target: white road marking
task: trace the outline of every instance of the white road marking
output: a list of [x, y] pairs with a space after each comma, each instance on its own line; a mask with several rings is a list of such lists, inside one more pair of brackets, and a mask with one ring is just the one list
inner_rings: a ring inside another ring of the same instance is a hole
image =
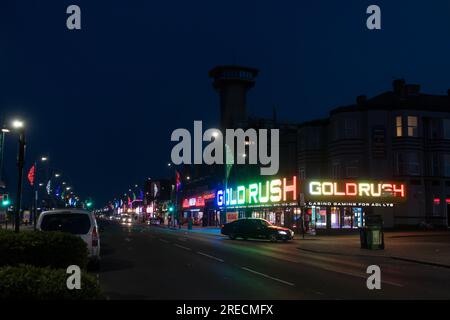
[[262, 273], [256, 271], [245, 267], [242, 267], [243, 270], [250, 272], [254, 274], [256, 274], [261, 276], [278, 282], [291, 286], [295, 286], [295, 284], [290, 282], [285, 281]]
[[206, 254], [202, 252], [196, 252], [201, 255], [212, 259], [223, 263], [225, 261], [221, 259], [210, 255]]
[[128, 242], [131, 242], [131, 240], [132, 239], [128, 238], [123, 239]]
[[164, 239], [159, 238], [160, 241], [165, 243], [169, 243], [170, 242]]
[[[340, 270], [329, 268], [322, 268], [322, 269], [346, 275], [359, 278], [366, 279], [369, 277], [366, 275], [350, 272]], [[389, 281], [381, 280], [381, 283], [399, 287], [404, 287], [404, 285], [397, 283]]]
[[176, 247], [190, 251], [193, 250], [191, 248], [183, 246], [178, 244], [174, 244], [175, 247], [176, 245]]

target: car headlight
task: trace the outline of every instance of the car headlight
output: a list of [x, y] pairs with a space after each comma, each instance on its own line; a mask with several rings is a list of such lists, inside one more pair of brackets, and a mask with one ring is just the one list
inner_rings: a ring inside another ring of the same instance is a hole
[[131, 222], [133, 220], [130, 218], [129, 217], [128, 222]]
[[285, 231], [281, 231], [283, 230], [277, 232], [282, 235], [287, 235], [287, 232]]

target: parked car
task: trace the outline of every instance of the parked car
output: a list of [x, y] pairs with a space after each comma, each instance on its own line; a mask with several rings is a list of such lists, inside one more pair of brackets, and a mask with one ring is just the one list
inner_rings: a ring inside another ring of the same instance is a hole
[[251, 238], [258, 239], [266, 239], [275, 242], [281, 240], [285, 242], [294, 238], [294, 233], [291, 229], [275, 226], [269, 222], [263, 219], [249, 218], [240, 219], [224, 225], [221, 230], [221, 234], [229, 236], [229, 238], [233, 240], [239, 237], [245, 239]]
[[40, 214], [37, 224], [37, 230], [46, 232], [51, 231], [58, 231], [70, 233], [80, 237], [87, 244], [89, 261], [96, 267], [99, 267], [100, 257], [100, 243], [99, 230], [94, 213], [81, 210], [72, 209], [68, 210], [61, 210], [45, 211]]

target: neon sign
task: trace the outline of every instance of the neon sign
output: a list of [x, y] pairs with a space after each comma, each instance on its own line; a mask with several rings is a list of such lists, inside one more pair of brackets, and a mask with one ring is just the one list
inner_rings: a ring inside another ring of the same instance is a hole
[[208, 200], [212, 199], [215, 197], [215, 193], [213, 192], [211, 193], [205, 194], [200, 196], [188, 198], [184, 199], [182, 205], [183, 208], [200, 207], [204, 207], [205, 205], [205, 201]]
[[405, 184], [397, 183], [388, 183], [380, 182], [376, 183], [358, 182], [311, 181], [307, 184], [307, 188], [306, 192], [308, 196], [315, 197], [320, 197], [327, 196], [332, 197], [355, 198], [393, 198], [402, 199], [406, 198], [406, 189]]
[[247, 185], [239, 185], [233, 188], [228, 188], [225, 190], [218, 190], [216, 197], [217, 205], [220, 207], [224, 205], [229, 206], [237, 206], [258, 205], [282, 203], [297, 200], [297, 177], [293, 176], [288, 183], [288, 178], [268, 180], [264, 182], [255, 183], [251, 183]]

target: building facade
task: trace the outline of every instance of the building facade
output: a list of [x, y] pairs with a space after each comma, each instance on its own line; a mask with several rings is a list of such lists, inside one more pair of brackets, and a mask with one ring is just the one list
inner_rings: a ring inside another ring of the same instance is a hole
[[443, 227], [450, 226], [449, 218], [450, 206], [450, 95], [431, 95], [420, 93], [420, 86], [406, 84], [404, 80], [394, 80], [393, 90], [368, 99], [364, 96], [358, 96], [356, 104], [335, 109], [330, 112], [329, 118], [304, 123], [299, 126], [298, 135], [298, 162], [300, 183], [313, 180], [322, 181], [368, 181], [404, 184], [406, 193], [404, 201], [397, 202], [388, 207], [378, 206], [361, 207], [355, 206], [333, 206], [333, 200], [329, 206], [313, 206], [309, 209], [317, 217], [325, 219], [318, 227], [324, 227], [340, 229], [351, 227], [350, 223], [365, 214], [382, 214], [386, 227], [411, 227], [426, 224]]

